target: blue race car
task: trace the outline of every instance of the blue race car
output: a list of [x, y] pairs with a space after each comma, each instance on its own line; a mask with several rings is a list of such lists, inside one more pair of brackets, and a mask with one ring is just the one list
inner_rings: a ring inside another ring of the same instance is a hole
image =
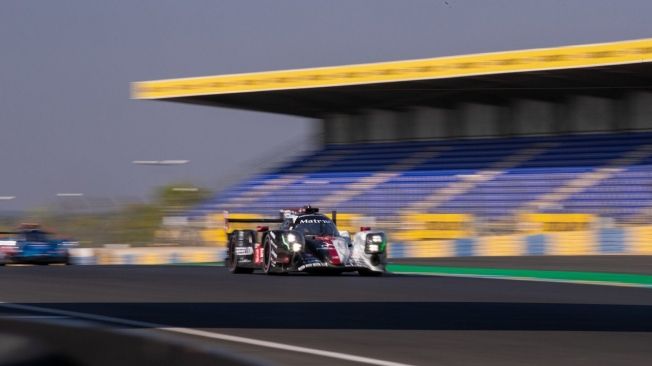
[[22, 225], [18, 232], [4, 233], [7, 234], [13, 234], [15, 243], [13, 250], [6, 252], [6, 263], [31, 264], [69, 264], [70, 260], [69, 250], [70, 242], [58, 239], [53, 239], [50, 233], [39, 229], [38, 225]]

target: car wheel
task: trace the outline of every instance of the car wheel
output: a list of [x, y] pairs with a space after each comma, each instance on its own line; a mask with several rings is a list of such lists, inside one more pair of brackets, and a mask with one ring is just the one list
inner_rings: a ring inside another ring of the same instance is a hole
[[263, 269], [264, 273], [269, 274], [267, 275], [277, 274], [275, 266], [273, 263], [272, 252], [273, 251], [271, 241], [268, 236], [265, 241], [264, 247], [263, 264]]
[[245, 268], [238, 266], [238, 262], [235, 253], [235, 249], [233, 243], [229, 246], [229, 254], [227, 262], [227, 266], [230, 272], [234, 274], [248, 274], [252, 273], [254, 269], [252, 268]]
[[357, 271], [360, 276], [375, 277], [382, 276], [383, 274], [383, 272], [368, 270], [370, 269], [361, 269]]

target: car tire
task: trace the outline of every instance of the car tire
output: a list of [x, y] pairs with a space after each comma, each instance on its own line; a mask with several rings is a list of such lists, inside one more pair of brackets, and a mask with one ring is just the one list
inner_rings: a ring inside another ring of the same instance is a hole
[[330, 271], [332, 272], [327, 272], [323, 275], [328, 276], [335, 277], [343, 275], [344, 272], [342, 271]]
[[271, 239], [267, 236], [264, 243], [263, 270], [265, 274], [271, 275], [278, 274], [278, 272], [272, 260], [272, 254]]
[[253, 273], [254, 269], [252, 268], [246, 268], [239, 266], [235, 254], [234, 242], [229, 245], [229, 254], [227, 260], [227, 266], [229, 271], [234, 274], [249, 274]]
[[361, 269], [357, 271], [360, 276], [369, 277], [378, 277], [383, 275], [384, 273], [385, 272], [374, 271], [367, 269]]

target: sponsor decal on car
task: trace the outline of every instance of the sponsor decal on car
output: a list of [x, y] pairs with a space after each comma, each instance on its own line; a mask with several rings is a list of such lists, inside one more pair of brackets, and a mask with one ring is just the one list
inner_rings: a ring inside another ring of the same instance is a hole
[[328, 267], [328, 264], [323, 263], [319, 262], [314, 262], [310, 263], [307, 263], [302, 265], [297, 268], [300, 272], [301, 271], [307, 268], [320, 267]]
[[260, 244], [256, 244], [255, 250], [254, 261], [257, 264], [261, 264], [263, 261], [263, 249], [261, 245]]
[[305, 224], [303, 223], [310, 224], [327, 224], [332, 222], [332, 221], [325, 219], [299, 219], [298, 221], [297, 219], [297, 224]]
[[249, 255], [253, 254], [253, 248], [251, 247], [235, 247], [235, 254], [240, 256]]

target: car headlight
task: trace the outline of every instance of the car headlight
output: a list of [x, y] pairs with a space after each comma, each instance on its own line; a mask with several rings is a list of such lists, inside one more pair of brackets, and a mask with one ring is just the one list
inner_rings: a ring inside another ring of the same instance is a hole
[[368, 234], [365, 241], [365, 253], [372, 254], [381, 253], [385, 251], [385, 247], [386, 243], [384, 234], [380, 233]]
[[303, 248], [303, 238], [301, 235], [294, 232], [288, 232], [283, 235], [283, 237], [284, 243], [288, 249], [292, 251], [293, 252], [298, 252], [302, 250]]

